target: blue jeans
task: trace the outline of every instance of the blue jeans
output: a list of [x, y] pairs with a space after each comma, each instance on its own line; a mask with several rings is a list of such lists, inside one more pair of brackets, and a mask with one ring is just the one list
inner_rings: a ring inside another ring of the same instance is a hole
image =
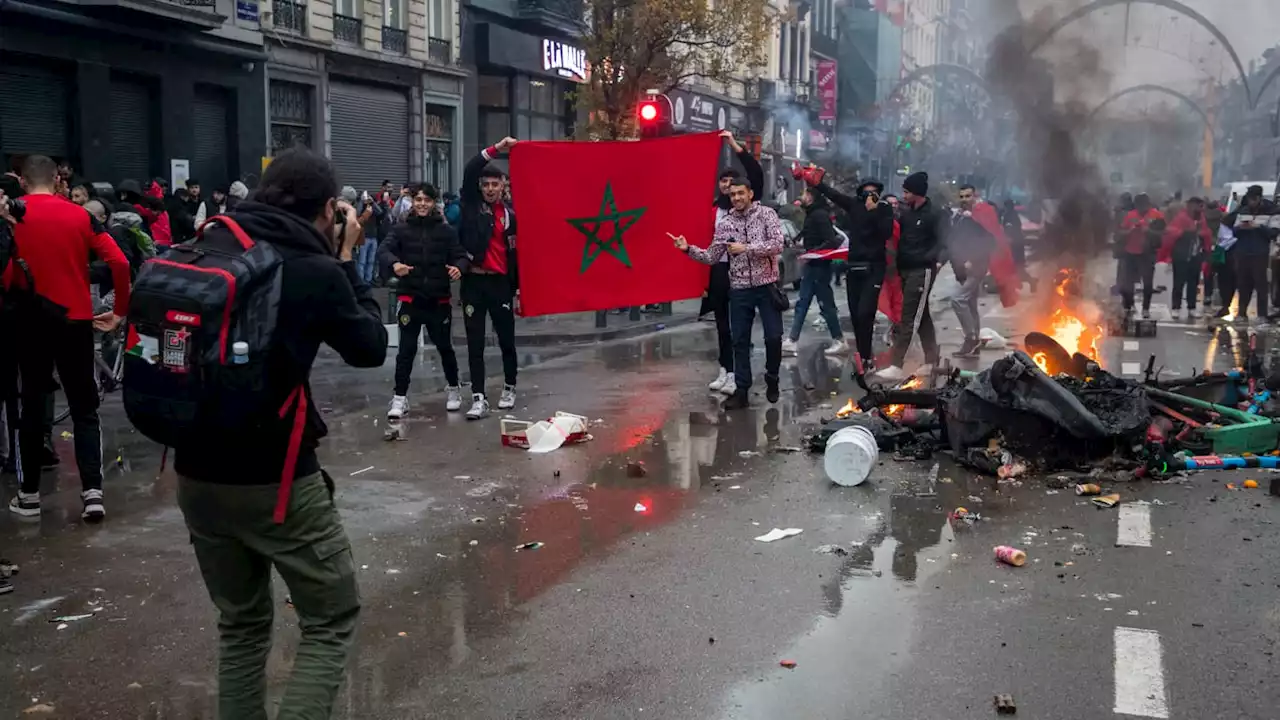
[[356, 259], [357, 271], [360, 278], [367, 283], [372, 283], [376, 268], [377, 249], [379, 244], [376, 238], [368, 237], [363, 245], [359, 247]]
[[742, 289], [730, 289], [729, 294], [730, 326], [733, 345], [735, 382], [738, 390], [745, 392], [752, 386], [751, 355], [751, 336], [756, 313], [759, 312], [763, 329], [766, 354], [766, 375], [776, 378], [779, 373], [781, 361], [782, 327], [782, 315], [772, 302], [768, 285]]
[[833, 270], [831, 261], [808, 261], [803, 268], [799, 293], [795, 306], [795, 310], [790, 336], [791, 341], [798, 342], [812, 300], [816, 298], [818, 302], [820, 313], [827, 325], [832, 338], [838, 342], [843, 339], [838, 310], [835, 303], [832, 286]]

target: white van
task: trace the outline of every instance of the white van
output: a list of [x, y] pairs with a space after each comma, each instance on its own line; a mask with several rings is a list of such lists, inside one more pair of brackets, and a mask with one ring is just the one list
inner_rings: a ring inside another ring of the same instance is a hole
[[1263, 197], [1269, 199], [1275, 196], [1277, 181], [1240, 181], [1223, 184], [1220, 201], [1226, 208], [1226, 212], [1233, 212], [1244, 196], [1250, 186], [1257, 185], [1261, 186], [1263, 190]]

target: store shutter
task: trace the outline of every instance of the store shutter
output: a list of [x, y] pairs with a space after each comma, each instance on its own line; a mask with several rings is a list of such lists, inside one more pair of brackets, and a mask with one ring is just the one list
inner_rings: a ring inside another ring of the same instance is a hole
[[228, 102], [226, 92], [219, 88], [207, 87], [197, 87], [193, 107], [194, 152], [191, 161], [192, 177], [200, 181], [207, 188], [206, 193], [217, 187], [226, 187], [234, 178], [229, 176], [229, 158], [228, 139], [232, 132], [228, 122]]
[[70, 86], [67, 78], [54, 72], [40, 68], [13, 65], [7, 61], [0, 65], [0, 153], [7, 155], [43, 154], [58, 159], [66, 159], [68, 150], [68, 126]]
[[151, 149], [154, 143], [152, 120], [153, 105], [151, 88], [146, 83], [116, 77], [111, 80], [110, 92], [109, 125], [111, 160], [110, 181], [115, 182], [125, 179], [138, 180], [144, 187], [154, 174]]
[[358, 190], [376, 190], [385, 178], [397, 185], [409, 182], [409, 118], [407, 92], [331, 81], [329, 88], [331, 159], [335, 167], [339, 184], [352, 186]]

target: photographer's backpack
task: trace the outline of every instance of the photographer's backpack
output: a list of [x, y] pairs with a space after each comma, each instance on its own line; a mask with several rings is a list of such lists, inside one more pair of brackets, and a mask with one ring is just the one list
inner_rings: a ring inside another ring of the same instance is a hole
[[[290, 422], [291, 433], [276, 521], [282, 522], [307, 410], [305, 393], [300, 385], [291, 392], [282, 407], [266, 407], [266, 364], [278, 319], [284, 257], [269, 243], [255, 243], [231, 217], [216, 216], [206, 221], [193, 241], [173, 246], [166, 255], [145, 261], [133, 286], [128, 319], [138, 336], [126, 353], [123, 372], [123, 401], [130, 422], [145, 436], [164, 445], [177, 448], [229, 433], [252, 435], [274, 424]], [[212, 226], [223, 226], [228, 232], [208, 233]]]

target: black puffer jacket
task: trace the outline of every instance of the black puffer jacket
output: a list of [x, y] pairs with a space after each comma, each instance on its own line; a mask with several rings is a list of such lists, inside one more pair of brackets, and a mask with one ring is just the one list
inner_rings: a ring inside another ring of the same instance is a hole
[[446, 267], [453, 266], [465, 273], [470, 263], [454, 229], [435, 212], [424, 217], [410, 215], [405, 222], [393, 226], [388, 237], [380, 245], [378, 250], [384, 278], [396, 277], [391, 269], [397, 262], [413, 267], [408, 275], [399, 278], [397, 287], [400, 293], [414, 296], [426, 300], [444, 299], [451, 297], [451, 283]]
[[900, 207], [900, 221], [901, 233], [897, 257], [897, 266], [901, 269], [932, 269], [939, 261], [945, 246], [945, 236], [949, 226], [947, 214], [936, 206], [932, 200], [926, 200], [920, 207], [914, 208], [904, 202]]
[[894, 220], [892, 207], [882, 200], [873, 210], [868, 210], [864, 199], [842, 193], [821, 182], [811, 189], [824, 196], [845, 212], [844, 228], [850, 239], [847, 262], [852, 263], [869, 263], [883, 266], [886, 262], [886, 246], [892, 236]]
[[831, 209], [824, 196], [814, 193], [812, 204], [807, 208], [801, 233], [804, 250], [808, 252], [838, 249], [843, 240], [835, 231], [831, 216]]

